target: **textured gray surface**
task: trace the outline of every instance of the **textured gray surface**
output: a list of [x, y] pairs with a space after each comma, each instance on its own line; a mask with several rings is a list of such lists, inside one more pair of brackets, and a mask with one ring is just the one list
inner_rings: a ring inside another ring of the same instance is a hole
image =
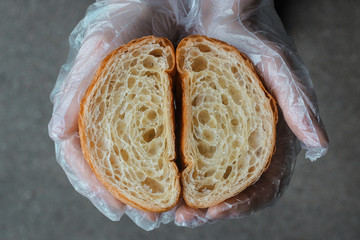
[[110, 222], [86, 199], [73, 190], [62, 170], [55, 160], [53, 144], [47, 134], [47, 126], [52, 109], [49, 99], [49, 94], [54, 84], [61, 65], [65, 62], [68, 49], [67, 38], [74, 26], [83, 17], [86, 7], [93, 1], [87, 0], [1, 0], [0, 5], [0, 189], [0, 239], [134, 239], [145, 237], [152, 239], [314, 239], [360, 239], [360, 192], [358, 186], [360, 182], [359, 140], [360, 130], [360, 69], [359, 64], [360, 22], [359, 1], [317, 0], [285, 1], [281, 9], [289, 32], [295, 40], [300, 54], [309, 67], [318, 96], [322, 116], [331, 140], [330, 149], [325, 157], [313, 164], [299, 156], [292, 181], [287, 191], [274, 207], [268, 208], [245, 219], [224, 221], [194, 229], [186, 229], [170, 224], [151, 232], [142, 231], [125, 216], [118, 222]]

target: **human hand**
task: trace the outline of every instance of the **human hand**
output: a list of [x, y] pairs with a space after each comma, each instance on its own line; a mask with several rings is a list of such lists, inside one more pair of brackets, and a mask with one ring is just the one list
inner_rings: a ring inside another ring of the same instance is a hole
[[[103, 58], [113, 50], [133, 39], [148, 35], [159, 35], [172, 39], [174, 35], [174, 22], [169, 16], [169, 5], [154, 1], [150, 3], [138, 1], [114, 0], [100, 1], [90, 6], [87, 15], [78, 25], [70, 36], [70, 44], [71, 50], [69, 56], [68, 63], [62, 67], [55, 87], [51, 95], [51, 99], [54, 105], [54, 111], [49, 126], [49, 135], [55, 142], [58, 163], [62, 166], [74, 188], [80, 193], [90, 199], [93, 204], [105, 215], [112, 220], [119, 220], [125, 212], [137, 224], [148, 231], [158, 226], [164, 216], [160, 214], [137, 210], [120, 202], [100, 183], [84, 158], [81, 149], [78, 131], [78, 117], [80, 102], [94, 74]], [[167, 24], [159, 23], [164, 20]]]
[[241, 217], [248, 215], [272, 203], [280, 197], [290, 180], [296, 157], [299, 151], [298, 142], [294, 135], [300, 140], [303, 148], [307, 150], [306, 156], [313, 161], [327, 152], [328, 138], [320, 119], [316, 97], [312, 85], [310, 77], [305, 65], [297, 54], [294, 46], [284, 29], [281, 22], [274, 9], [272, 0], [227, 0], [223, 1], [217, 0], [203, 0], [198, 15], [198, 23], [193, 25], [186, 35], [200, 34], [219, 39], [231, 44], [250, 57], [269, 91], [276, 99], [281, 110], [277, 130], [276, 150], [269, 167], [257, 182], [239, 194], [218, 205], [205, 209], [194, 209], [187, 206], [185, 202], [177, 209], [175, 222], [179, 225], [196, 226], [218, 219]]
[[[169, 38], [174, 44], [182, 37], [193, 34], [202, 34], [228, 42], [249, 56], [262, 76], [268, 89], [277, 100], [286, 120], [287, 124], [280, 117], [278, 127], [277, 150], [268, 169], [258, 182], [238, 195], [212, 208], [200, 210], [190, 208], [183, 203], [176, 211], [176, 224], [198, 225], [198, 218], [207, 221], [220, 218], [244, 216], [264, 206], [280, 195], [290, 179], [298, 148], [297, 140], [286, 125], [288, 125], [307, 149], [307, 155], [315, 159], [326, 152], [327, 138], [319, 117], [315, 96], [308, 73], [284, 31], [269, 1], [253, 1], [247, 0], [229, 1], [190, 1], [186, 7], [183, 1], [132, 1], [108, 0], [99, 1], [91, 6], [86, 17], [75, 29], [70, 38], [71, 49], [68, 62], [60, 71], [59, 78], [51, 96], [54, 107], [53, 116], [49, 124], [49, 133], [56, 145], [57, 159], [67, 174], [75, 189], [92, 201], [96, 207], [112, 220], [119, 220], [125, 211], [140, 226], [148, 230], [158, 226], [162, 220], [169, 221], [171, 213], [156, 214], [139, 211], [126, 206], [116, 199], [100, 184], [82, 156], [77, 129], [77, 119], [81, 99], [101, 60], [115, 48], [133, 39], [152, 34]], [[269, 11], [270, 14], [260, 15], [260, 11]], [[269, 21], [262, 16], [275, 18]], [[198, 8], [198, 3], [202, 3], [203, 8]]]

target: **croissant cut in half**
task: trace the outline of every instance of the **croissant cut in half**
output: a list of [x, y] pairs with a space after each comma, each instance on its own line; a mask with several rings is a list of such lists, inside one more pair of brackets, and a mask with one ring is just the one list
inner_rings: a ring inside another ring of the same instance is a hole
[[[151, 36], [140, 38], [120, 47], [107, 56], [102, 62], [82, 100], [79, 117], [79, 131], [82, 149], [85, 158], [99, 180], [117, 199], [138, 209], [154, 212], [164, 212], [174, 207], [179, 200], [181, 191], [185, 202], [191, 207], [204, 208], [215, 205], [237, 194], [256, 181], [267, 168], [275, 148], [275, 131], [277, 116], [275, 101], [264, 88], [250, 60], [235, 48], [221, 41], [201, 36], [195, 35], [183, 39], [177, 47], [176, 55], [170, 40]], [[181, 176], [174, 161], [175, 151], [174, 109], [172, 87], [173, 79], [179, 81], [181, 100], [181, 118], [176, 120], [181, 129], [178, 139], [180, 143], [180, 159], [182, 167]], [[175, 79], [176, 67], [178, 75]]]

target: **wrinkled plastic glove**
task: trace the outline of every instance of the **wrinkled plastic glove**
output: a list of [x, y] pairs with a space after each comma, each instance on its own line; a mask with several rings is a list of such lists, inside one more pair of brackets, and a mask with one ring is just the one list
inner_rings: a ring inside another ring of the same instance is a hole
[[267, 88], [276, 99], [280, 108], [279, 121], [277, 125], [277, 132], [276, 151], [267, 170], [257, 182], [236, 196], [208, 209], [192, 209], [184, 203], [177, 209], [175, 222], [179, 225], [186, 226], [196, 226], [219, 219], [243, 217], [272, 204], [282, 195], [291, 178], [299, 148], [298, 139], [306, 152], [306, 157], [313, 161], [325, 154], [328, 146], [328, 138], [320, 118], [315, 94], [308, 70], [298, 55], [292, 42], [285, 30], [274, 8], [273, 0], [204, 0], [197, 13], [192, 13], [199, 18], [187, 31], [188, 35], [201, 34], [222, 40], [234, 46], [249, 56], [263, 80]]
[[[84, 19], [79, 23], [70, 36], [70, 51], [67, 63], [62, 68], [51, 96], [54, 107], [53, 115], [49, 125], [49, 134], [55, 142], [57, 158], [75, 189], [90, 200], [99, 210], [112, 220], [119, 220], [124, 212], [138, 225], [146, 230], [151, 230], [163, 223], [167, 223], [175, 219], [175, 223], [182, 226], [195, 226], [221, 218], [240, 217], [251, 213], [271, 203], [280, 196], [290, 179], [298, 150], [298, 141], [292, 132], [301, 140], [303, 148], [307, 149], [306, 156], [313, 160], [325, 154], [327, 147], [327, 137], [320, 120], [315, 97], [310, 78], [305, 66], [297, 55], [274, 10], [271, 1], [172, 1], [138, 1], [104, 0], [90, 6]], [[227, 41], [249, 56], [264, 80], [267, 88], [277, 100], [287, 122], [285, 123], [280, 115], [277, 131], [276, 152], [268, 169], [256, 183], [238, 195], [214, 207], [200, 210], [190, 208], [184, 203], [166, 213], [156, 214], [137, 210], [125, 205], [112, 196], [99, 182], [84, 159], [81, 151], [77, 125], [77, 120], [80, 102], [101, 60], [114, 49], [130, 40], [151, 34], [168, 38], [176, 45], [183, 37], [194, 34], [201, 34]]]
[[107, 0], [96, 2], [88, 8], [85, 18], [78, 24], [69, 37], [70, 50], [67, 62], [61, 69], [55, 86], [50, 97], [54, 107], [53, 113], [49, 125], [49, 134], [55, 143], [57, 160], [64, 170], [75, 190], [90, 200], [103, 214], [113, 221], [118, 221], [125, 213], [139, 226], [146, 230], [150, 230], [159, 227], [160, 223], [167, 223], [173, 220], [175, 208], [166, 213], [161, 214], [142, 211], [135, 209], [120, 202], [100, 183], [85, 160], [82, 153], [78, 131], [78, 118], [80, 102], [102, 59], [119, 46], [137, 38], [148, 35], [153, 35], [166, 37], [174, 41], [177, 32], [170, 4], [163, 4], [163, 1], [146, 1]]

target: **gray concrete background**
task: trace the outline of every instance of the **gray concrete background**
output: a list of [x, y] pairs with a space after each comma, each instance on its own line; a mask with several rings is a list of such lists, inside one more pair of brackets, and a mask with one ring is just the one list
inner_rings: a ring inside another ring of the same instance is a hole
[[303, 153], [299, 157], [291, 184], [285, 194], [274, 207], [265, 209], [246, 219], [224, 221], [194, 229], [181, 228], [169, 223], [151, 232], [144, 232], [124, 216], [120, 222], [112, 222], [103, 216], [91, 203], [72, 188], [60, 166], [55, 162], [54, 147], [46, 131], [52, 108], [49, 99], [49, 94], [54, 84], [61, 65], [65, 62], [68, 49], [68, 36], [78, 21], [82, 18], [90, 0], [0, 0], [0, 7], [0, 239], [136, 239], [144, 237], [151, 239], [326, 239], [360, 239], [360, 203], [359, 178], [360, 92], [360, 49], [360, 4], [358, 0], [349, 1], [325, 0], [283, 1], [282, 11], [289, 33], [293, 36], [300, 54], [309, 67], [318, 96], [321, 114], [331, 139], [330, 150], [326, 156], [314, 163], [304, 160]]

